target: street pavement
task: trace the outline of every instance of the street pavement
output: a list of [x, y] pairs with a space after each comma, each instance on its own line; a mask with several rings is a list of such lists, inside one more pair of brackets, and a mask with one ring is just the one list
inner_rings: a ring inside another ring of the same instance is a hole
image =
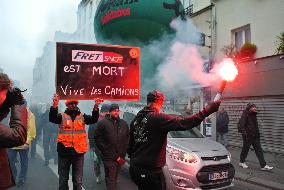
[[240, 167], [239, 166], [239, 158], [241, 150], [241, 148], [239, 147], [229, 147], [228, 149], [230, 152], [232, 156], [232, 162], [235, 168], [236, 172], [235, 179], [264, 187], [267, 187], [268, 189], [277, 190], [284, 190], [284, 155], [265, 152], [264, 155], [266, 161], [269, 166], [273, 166], [275, 168], [271, 171], [262, 171], [261, 172], [259, 163], [254, 151], [252, 149], [249, 153], [247, 158], [246, 163], [249, 167], [248, 169], [244, 169]]
[[267, 188], [257, 185], [242, 181], [236, 180], [235, 182], [235, 186], [231, 188], [227, 189], [230, 190], [272, 190], [269, 188]]
[[[44, 164], [43, 157], [43, 152], [42, 148], [38, 146], [37, 151], [36, 159], [29, 159], [29, 165], [27, 181], [24, 187], [19, 188], [15, 187], [10, 189], [15, 190], [54, 190], [58, 189], [58, 184], [57, 165], [54, 165], [53, 160], [51, 160], [50, 164], [47, 168], [42, 165]], [[105, 190], [105, 184], [104, 180], [100, 185], [95, 182], [95, 175], [92, 161], [88, 152], [85, 156], [84, 171], [83, 188], [86, 190]], [[129, 176], [127, 167], [123, 167], [121, 170], [118, 181], [118, 190], [138, 190], [135, 185], [131, 181]], [[69, 189], [72, 190], [71, 176], [69, 176]], [[102, 167], [102, 177], [104, 177], [103, 166]], [[19, 164], [17, 164], [17, 168], [19, 169]]]
[[[44, 167], [43, 164], [44, 162], [42, 158], [42, 150], [41, 148], [37, 150], [38, 154], [36, 159], [29, 160], [29, 164], [28, 177], [27, 182], [24, 187], [20, 188], [15, 187], [11, 190], [39, 190], [37, 189], [46, 190], [54, 190], [58, 189], [58, 176], [56, 172], [57, 170], [57, 165], [54, 165], [52, 161], [49, 167]], [[87, 190], [105, 190], [105, 185], [104, 181], [100, 184], [96, 184], [95, 177], [93, 169], [93, 165], [89, 154], [85, 154], [84, 177], [83, 189]], [[127, 166], [122, 168], [119, 177], [118, 186], [118, 190], [137, 190], [136, 186], [132, 182], [130, 179]], [[258, 184], [250, 183], [242, 179], [238, 180], [235, 180], [235, 186], [228, 190], [269, 190], [272, 188], [267, 188], [262, 186]], [[271, 173], [263, 173], [268, 176]], [[72, 185], [71, 180], [69, 180], [69, 184]], [[240, 169], [236, 167], [237, 171]], [[71, 190], [73, 189], [70, 185]], [[250, 163], [247, 164], [251, 165]], [[103, 172], [103, 166], [102, 169]]]

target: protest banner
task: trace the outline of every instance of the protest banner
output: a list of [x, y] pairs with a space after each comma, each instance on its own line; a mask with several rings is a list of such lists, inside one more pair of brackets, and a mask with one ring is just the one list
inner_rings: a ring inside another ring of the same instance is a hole
[[101, 98], [107, 100], [121, 100], [138, 101], [140, 97], [140, 50], [138, 47], [122, 46], [87, 44], [65, 43], [56, 43], [56, 91], [60, 98], [61, 99], [68, 99], [89, 100], [97, 98]]

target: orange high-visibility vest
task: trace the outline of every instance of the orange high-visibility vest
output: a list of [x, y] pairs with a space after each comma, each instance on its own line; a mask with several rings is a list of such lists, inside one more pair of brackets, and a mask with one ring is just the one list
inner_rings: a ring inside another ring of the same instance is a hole
[[65, 113], [62, 113], [62, 120], [58, 133], [58, 142], [60, 142], [66, 147], [74, 147], [75, 151], [78, 153], [86, 153], [88, 150], [87, 136], [85, 128], [84, 118], [82, 112], [80, 115], [76, 116], [75, 120], [73, 122], [71, 117]]

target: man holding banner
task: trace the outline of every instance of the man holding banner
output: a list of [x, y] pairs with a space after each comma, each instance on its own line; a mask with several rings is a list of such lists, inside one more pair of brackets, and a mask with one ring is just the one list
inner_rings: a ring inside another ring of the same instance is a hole
[[81, 190], [82, 188], [83, 169], [84, 159], [84, 155], [88, 150], [87, 136], [85, 128], [85, 124], [89, 125], [97, 122], [99, 117], [99, 110], [98, 106], [103, 101], [100, 99], [96, 99], [94, 107], [91, 116], [81, 113], [79, 108], [77, 106], [79, 102], [76, 100], [66, 100], [65, 105], [66, 103], [67, 108], [64, 113], [58, 113], [58, 108], [59, 98], [57, 94], [55, 94], [53, 100], [53, 105], [50, 109], [49, 117], [49, 121], [59, 125], [58, 139], [57, 143], [58, 161], [59, 187], [59, 190], [69, 190], [68, 184], [70, 167], [72, 166], [72, 172], [73, 190]]

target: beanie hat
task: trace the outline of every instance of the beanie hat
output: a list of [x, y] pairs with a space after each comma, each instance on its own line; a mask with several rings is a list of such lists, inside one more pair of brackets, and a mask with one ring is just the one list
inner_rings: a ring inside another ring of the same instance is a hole
[[79, 103], [78, 100], [72, 99], [70, 100], [66, 100], [65, 103], [66, 106], [71, 103], [75, 103], [78, 104]]
[[119, 109], [119, 105], [117, 104], [111, 104], [109, 110], [109, 112], [111, 112], [116, 109]]
[[159, 91], [155, 90], [156, 91], [149, 92], [147, 96], [147, 103], [152, 103], [157, 101], [160, 100], [164, 101], [165, 97], [163, 93]]
[[251, 107], [255, 107], [257, 106], [253, 103], [248, 103], [246, 108], [248, 111]]

